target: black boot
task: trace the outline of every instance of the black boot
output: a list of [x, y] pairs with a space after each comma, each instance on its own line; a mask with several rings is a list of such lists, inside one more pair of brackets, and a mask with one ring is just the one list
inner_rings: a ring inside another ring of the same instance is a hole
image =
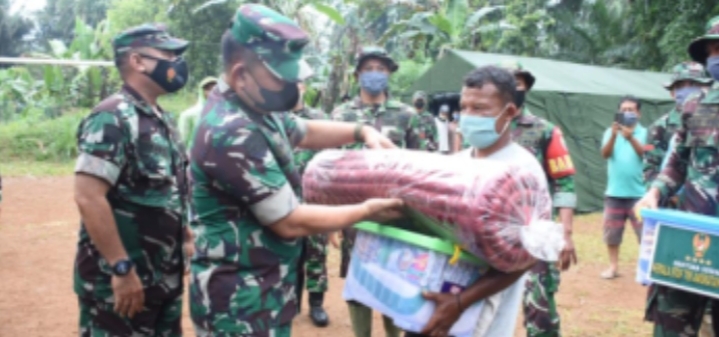
[[322, 306], [323, 305], [324, 293], [309, 293], [310, 317], [314, 325], [318, 327], [326, 327], [329, 323], [329, 318]]

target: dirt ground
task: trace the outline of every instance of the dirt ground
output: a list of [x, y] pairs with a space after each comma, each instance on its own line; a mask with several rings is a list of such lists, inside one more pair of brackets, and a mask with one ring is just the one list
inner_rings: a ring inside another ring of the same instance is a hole
[[[51, 178], [3, 178], [3, 198], [0, 215], [0, 336], [76, 336], [78, 312], [76, 298], [72, 290], [72, 269], [79, 219], [72, 197], [72, 176]], [[622, 265], [624, 276], [612, 281], [601, 280], [598, 276], [604, 266], [605, 253], [601, 244], [601, 228], [597, 216], [579, 217], [575, 223], [575, 240], [580, 252], [580, 264], [564, 274], [558, 298], [564, 336], [647, 336], [651, 327], [642, 321], [642, 311], [646, 289], [633, 281], [634, 257], [623, 254]], [[330, 291], [327, 295], [325, 306], [331, 318], [330, 326], [322, 329], [312, 326], [305, 309], [295, 321], [293, 335], [300, 336], [352, 336], [346, 305], [341, 298], [343, 282], [338, 276], [339, 254], [332, 248], [329, 260]], [[188, 311], [184, 309], [183, 326], [186, 336], [194, 335]], [[376, 314], [372, 336], [383, 336], [380, 319]], [[519, 323], [514, 336], [523, 336], [524, 332]], [[636, 253], [636, 243], [626, 240]]]

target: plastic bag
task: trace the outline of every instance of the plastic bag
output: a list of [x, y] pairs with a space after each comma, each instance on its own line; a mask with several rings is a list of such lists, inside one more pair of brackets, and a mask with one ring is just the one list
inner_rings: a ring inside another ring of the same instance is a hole
[[506, 272], [520, 270], [531, 266], [537, 259], [556, 261], [564, 244], [562, 226], [551, 221], [551, 200], [544, 175], [498, 161], [403, 150], [376, 150], [356, 151], [328, 150], [320, 153], [310, 162], [303, 177], [303, 195], [306, 203], [336, 205], [356, 204], [371, 198], [397, 197], [403, 200], [410, 210], [415, 225], [430, 230], [441, 238], [451, 240], [497, 269]]

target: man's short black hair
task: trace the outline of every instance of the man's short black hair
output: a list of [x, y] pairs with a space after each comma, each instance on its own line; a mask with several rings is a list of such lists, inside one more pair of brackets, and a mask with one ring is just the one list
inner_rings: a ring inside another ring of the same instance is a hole
[[223, 35], [221, 41], [221, 49], [223, 69], [228, 70], [237, 62], [241, 60], [251, 63], [254, 58], [251, 50], [250, 50], [240, 43], [235, 40], [228, 29]]
[[632, 102], [636, 104], [637, 110], [641, 111], [641, 101], [636, 97], [629, 95], [623, 97], [622, 98], [619, 103], [619, 108], [625, 102]]
[[471, 72], [464, 77], [464, 87], [480, 89], [486, 84], [493, 84], [497, 89], [498, 93], [504, 104], [514, 102], [514, 98], [516, 94], [516, 83], [515, 76], [506, 70], [495, 66], [484, 66], [471, 71]]

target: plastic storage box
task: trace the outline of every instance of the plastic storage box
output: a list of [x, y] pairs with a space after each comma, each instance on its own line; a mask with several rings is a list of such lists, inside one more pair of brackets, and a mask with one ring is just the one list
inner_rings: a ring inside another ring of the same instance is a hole
[[675, 288], [712, 297], [719, 298], [719, 218], [694, 214], [673, 210], [653, 210], [645, 209], [640, 211], [643, 221], [643, 231], [637, 268], [637, 281], [644, 284], [656, 283]]
[[[375, 223], [364, 222], [355, 226], [358, 231], [343, 294], [345, 300], [354, 300], [374, 309], [393, 319], [397, 326], [407, 331], [420, 332], [434, 313], [434, 303], [426, 300], [422, 297], [422, 291], [449, 293], [458, 293], [479, 278], [487, 269], [487, 265], [475, 257], [461, 251], [458, 247], [447, 241]], [[451, 329], [449, 334], [453, 336], [468, 336], [472, 334], [482, 306], [480, 302], [469, 307]]]

